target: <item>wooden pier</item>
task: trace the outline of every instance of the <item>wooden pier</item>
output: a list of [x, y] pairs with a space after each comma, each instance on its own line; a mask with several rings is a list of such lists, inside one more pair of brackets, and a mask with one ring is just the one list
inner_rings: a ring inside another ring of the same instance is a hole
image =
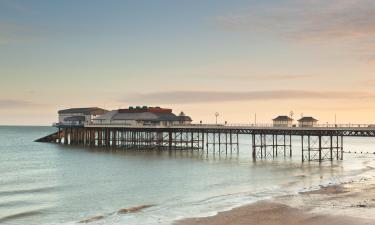
[[[179, 126], [127, 126], [112, 124], [86, 124], [74, 126], [55, 126], [60, 130], [48, 138], [48, 136], [38, 140], [44, 142], [54, 142], [67, 145], [79, 145], [85, 147], [100, 147], [139, 150], [194, 150], [201, 151], [205, 153], [230, 154], [239, 152], [239, 136], [248, 136], [251, 141], [251, 146], [250, 153], [254, 160], [258, 159], [282, 157], [293, 157], [293, 151], [301, 151], [301, 162], [308, 161], [343, 160], [343, 155], [344, 137], [375, 137], [375, 128], [370, 126], [362, 126], [354, 127], [350, 126], [316, 127], [307, 128], [293, 127], [252, 126], [210, 125], [204, 125], [200, 124]], [[293, 149], [292, 142], [292, 136], [294, 140], [299, 137], [301, 143], [298, 149]]]

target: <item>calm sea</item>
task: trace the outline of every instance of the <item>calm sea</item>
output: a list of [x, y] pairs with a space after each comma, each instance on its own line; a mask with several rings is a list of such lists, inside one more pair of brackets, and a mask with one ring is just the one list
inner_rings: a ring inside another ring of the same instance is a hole
[[[188, 151], [156, 152], [114, 151], [62, 146], [56, 144], [36, 143], [32, 141], [55, 130], [49, 127], [0, 127], [0, 224], [26, 224], [30, 225], [59, 224], [75, 224], [82, 220], [96, 216], [101, 216], [105, 218], [89, 224], [170, 224], [177, 219], [212, 215], [220, 211], [274, 196], [293, 193], [331, 183], [336, 183], [365, 176], [375, 167], [375, 158], [373, 154], [345, 154], [344, 162], [306, 163], [302, 164], [298, 150], [299, 142], [296, 138], [294, 142], [295, 158], [252, 162], [250, 155], [250, 137], [242, 136], [239, 155], [209, 155]], [[368, 152], [375, 152], [375, 138], [345, 138], [345, 150]], [[116, 213], [120, 209], [149, 204], [154, 206], [135, 213], [123, 214]]]

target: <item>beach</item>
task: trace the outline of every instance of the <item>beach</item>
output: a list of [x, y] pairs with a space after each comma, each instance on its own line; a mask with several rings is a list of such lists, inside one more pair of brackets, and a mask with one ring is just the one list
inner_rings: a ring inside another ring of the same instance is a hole
[[227, 224], [238, 225], [250, 224], [265, 225], [322, 225], [371, 225], [375, 224], [375, 178], [362, 178], [361, 180], [348, 182], [337, 185], [328, 185], [319, 189], [300, 193], [296, 195], [291, 195], [278, 197], [271, 200], [256, 202], [256, 203], [240, 207], [225, 212], [221, 212], [214, 216], [202, 218], [192, 218], [179, 221], [174, 225], [223, 225]]

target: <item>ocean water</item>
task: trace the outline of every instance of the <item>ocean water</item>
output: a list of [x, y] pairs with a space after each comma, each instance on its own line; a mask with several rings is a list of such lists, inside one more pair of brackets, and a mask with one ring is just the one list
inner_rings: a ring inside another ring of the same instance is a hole
[[[33, 225], [56, 224], [76, 224], [80, 221], [100, 215], [104, 218], [89, 224], [172, 224], [175, 220], [190, 217], [208, 216], [224, 210], [263, 199], [268, 199], [279, 195], [292, 194], [332, 183], [338, 183], [372, 174], [375, 167], [375, 149], [375, 138], [345, 138], [345, 151], [362, 152], [370, 154], [345, 154], [343, 162], [301, 163], [299, 139], [293, 140], [294, 158], [283, 158], [252, 161], [250, 151], [250, 136], [240, 136], [240, 154], [224, 155], [205, 154], [189, 151], [174, 151], [168, 152], [148, 151], [132, 151], [89, 149], [53, 144], [32, 142], [36, 139], [54, 131], [52, 127], [15, 127], [5, 126], [0, 128], [0, 224], [18, 225], [23, 224]], [[120, 214], [118, 210], [141, 205], [154, 205], [136, 213]]]

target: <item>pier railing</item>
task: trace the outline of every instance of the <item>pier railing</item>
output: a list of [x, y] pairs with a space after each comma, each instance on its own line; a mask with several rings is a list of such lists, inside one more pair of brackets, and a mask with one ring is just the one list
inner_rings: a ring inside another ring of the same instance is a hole
[[375, 129], [375, 124], [359, 124], [355, 123], [337, 124], [317, 124], [312, 127], [302, 127], [297, 124], [288, 127], [286, 126], [276, 126], [270, 123], [223, 123], [214, 124], [206, 123], [181, 124], [166, 125], [162, 125], [142, 124], [138, 125], [123, 123], [114, 122], [106, 123], [97, 123], [89, 122], [84, 124], [85, 126], [90, 127], [100, 126], [101, 127], [109, 126], [110, 127], [124, 127], [145, 128], [150, 127], [154, 128], [183, 127], [191, 127], [214, 128], [228, 128], [235, 127], [258, 128], [276, 128], [281, 129], [279, 128], [294, 129], [301, 129], [305, 128], [314, 129], [326, 128], [333, 129], [337, 129], [342, 128], [340, 129], [350, 128], [354, 129], [359, 128], [363, 128], [361, 129], [368, 128]]

